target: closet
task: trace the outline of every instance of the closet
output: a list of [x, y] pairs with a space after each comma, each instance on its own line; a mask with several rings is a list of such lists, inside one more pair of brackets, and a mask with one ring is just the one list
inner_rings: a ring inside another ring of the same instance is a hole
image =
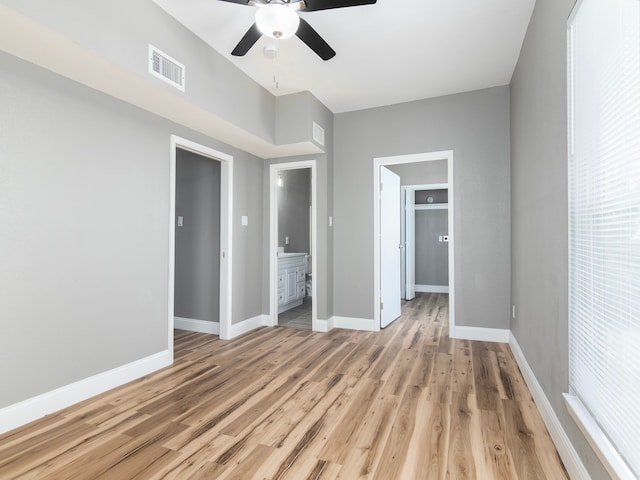
[[402, 228], [404, 235], [403, 243], [405, 247], [403, 284], [401, 289], [403, 293], [403, 298], [410, 300], [415, 296], [415, 292], [425, 292], [448, 293], [449, 278], [448, 263], [448, 184], [409, 185], [403, 187], [404, 207], [403, 224]]

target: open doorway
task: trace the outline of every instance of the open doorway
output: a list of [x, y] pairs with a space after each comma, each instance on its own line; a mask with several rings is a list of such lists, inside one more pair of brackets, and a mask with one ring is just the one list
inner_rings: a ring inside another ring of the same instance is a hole
[[175, 240], [175, 287], [174, 308], [175, 328], [208, 333], [219, 334], [220, 311], [220, 239], [221, 235], [220, 208], [221, 162], [199, 154], [178, 148], [176, 154], [176, 217]]
[[[449, 299], [449, 335], [455, 337], [455, 319], [454, 245], [455, 239], [454, 234], [453, 155], [452, 151], [437, 152], [378, 158], [374, 159], [374, 298], [375, 302], [374, 311], [374, 317], [377, 325], [383, 326], [383, 309], [398, 307], [403, 296], [401, 292], [401, 285], [393, 285], [394, 291], [392, 295], [384, 295], [386, 302], [381, 301], [383, 297], [382, 270], [383, 258], [398, 257], [397, 264], [393, 266], [400, 271], [401, 263], [401, 257], [400, 253], [405, 247], [404, 242], [399, 242], [393, 251], [383, 251], [382, 234], [384, 230], [382, 215], [383, 211], [381, 203], [383, 199], [381, 184], [383, 168], [398, 170], [400, 166], [405, 165], [410, 169], [426, 162], [431, 166], [436, 166], [435, 160], [445, 166], [444, 178], [437, 180], [434, 190], [447, 190], [447, 208], [422, 207], [425, 211], [440, 210], [440, 213], [446, 212], [447, 232], [437, 233], [437, 240], [442, 235], [442, 248], [446, 248], [447, 254], [446, 258]], [[412, 183], [433, 183], [433, 177], [430, 181], [418, 180]], [[418, 178], [414, 173], [407, 176], [414, 179]], [[432, 192], [431, 197], [434, 202], [436, 193]], [[395, 247], [390, 245], [384, 248], [389, 250]], [[388, 306], [389, 300], [395, 303]], [[401, 217], [401, 210], [396, 214]], [[406, 279], [407, 272], [403, 275]], [[385, 324], [389, 323], [387, 318]]]
[[[232, 156], [176, 136], [171, 136], [169, 248], [169, 338], [173, 338], [173, 329], [178, 328], [207, 333], [219, 334], [221, 339], [229, 339], [231, 334], [231, 253], [232, 183]], [[177, 175], [180, 161], [181, 174]], [[177, 267], [176, 261], [183, 263]], [[178, 196], [178, 188], [182, 190]]]
[[306, 161], [271, 165], [270, 174], [271, 211], [270, 222], [271, 239], [270, 244], [270, 280], [270, 314], [274, 325], [312, 330], [317, 321], [316, 286], [313, 276], [315, 271], [316, 225], [315, 200], [316, 196], [315, 175], [315, 161]]
[[[401, 243], [404, 247], [401, 253], [401, 299], [412, 300], [416, 292], [427, 293], [449, 293], [448, 262], [448, 183], [406, 184], [415, 181], [415, 177], [404, 172], [406, 164], [389, 167], [401, 177], [402, 206], [401, 221]], [[443, 160], [426, 163], [412, 164], [424, 167], [439, 166], [439, 171], [432, 168], [423, 168], [420, 179], [431, 181], [440, 180], [443, 176], [446, 183], [446, 162]], [[445, 164], [443, 168], [438, 164]]]

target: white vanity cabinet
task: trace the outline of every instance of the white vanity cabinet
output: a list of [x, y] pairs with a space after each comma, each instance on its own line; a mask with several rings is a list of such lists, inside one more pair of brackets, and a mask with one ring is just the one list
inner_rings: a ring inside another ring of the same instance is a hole
[[306, 253], [281, 253], [278, 257], [278, 313], [281, 313], [294, 307], [302, 304], [306, 291], [305, 285], [306, 275]]

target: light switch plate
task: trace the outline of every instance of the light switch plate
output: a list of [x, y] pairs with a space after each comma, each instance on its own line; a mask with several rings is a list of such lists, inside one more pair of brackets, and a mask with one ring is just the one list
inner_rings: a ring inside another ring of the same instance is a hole
[[182, 217], [181, 215], [177, 217], [177, 225], [178, 227], [182, 227], [183, 225], [183, 215]]
[[248, 226], [248, 216], [244, 215], [241, 218], [241, 222], [242, 226]]

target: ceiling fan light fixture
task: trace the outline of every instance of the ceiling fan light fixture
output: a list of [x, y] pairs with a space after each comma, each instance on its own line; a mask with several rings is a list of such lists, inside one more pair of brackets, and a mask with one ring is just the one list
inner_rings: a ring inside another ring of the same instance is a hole
[[283, 4], [267, 4], [258, 9], [255, 19], [257, 26], [261, 33], [272, 38], [283, 39], [289, 38], [295, 34], [298, 28], [300, 20], [299, 16], [291, 9]]

